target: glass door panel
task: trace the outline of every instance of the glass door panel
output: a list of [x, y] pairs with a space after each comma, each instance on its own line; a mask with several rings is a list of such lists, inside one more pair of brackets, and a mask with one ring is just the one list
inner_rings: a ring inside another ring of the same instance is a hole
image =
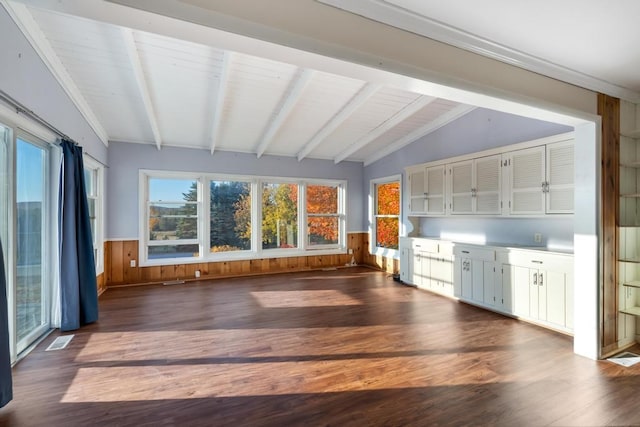
[[49, 320], [47, 305], [48, 300], [47, 273], [47, 238], [46, 227], [48, 191], [44, 181], [47, 174], [47, 148], [18, 138], [16, 144], [16, 261], [15, 296], [17, 352], [21, 352], [40, 336], [48, 328]]

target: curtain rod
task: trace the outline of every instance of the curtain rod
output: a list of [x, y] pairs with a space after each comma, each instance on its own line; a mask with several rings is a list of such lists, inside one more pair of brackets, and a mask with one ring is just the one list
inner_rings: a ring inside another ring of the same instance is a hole
[[16, 109], [16, 113], [25, 115], [51, 131], [62, 138], [70, 141], [77, 145], [69, 136], [62, 132], [42, 118], [33, 111], [29, 109], [25, 106], [2, 90], [0, 90], [0, 99], [11, 106]]

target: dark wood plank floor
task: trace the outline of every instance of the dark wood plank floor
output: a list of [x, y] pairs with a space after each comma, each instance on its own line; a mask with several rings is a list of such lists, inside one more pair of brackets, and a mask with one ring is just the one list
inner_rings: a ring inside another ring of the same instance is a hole
[[500, 425], [509, 426], [572, 425], [640, 425], [640, 364], [627, 369], [606, 361], [596, 362], [574, 355], [569, 337], [393, 282], [386, 274], [359, 268], [160, 286], [109, 289], [100, 299], [100, 322], [78, 331], [67, 349], [53, 352], [43, 351], [58, 333], [52, 335], [14, 368], [14, 401], [0, 411], [0, 424], [26, 426], [136, 426], [147, 425], [214, 426], [369, 425]]

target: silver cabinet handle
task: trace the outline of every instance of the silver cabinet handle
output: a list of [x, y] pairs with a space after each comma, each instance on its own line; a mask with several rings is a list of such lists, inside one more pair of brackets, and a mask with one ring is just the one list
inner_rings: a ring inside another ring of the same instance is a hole
[[538, 283], [538, 273], [534, 273], [533, 280], [533, 285], [537, 285]]
[[539, 278], [539, 286], [543, 286], [543, 273], [540, 273]]

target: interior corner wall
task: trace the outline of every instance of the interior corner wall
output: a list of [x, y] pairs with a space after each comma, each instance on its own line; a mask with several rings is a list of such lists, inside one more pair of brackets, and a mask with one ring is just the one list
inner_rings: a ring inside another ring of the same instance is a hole
[[107, 160], [107, 148], [98, 137], [33, 48], [1, 4], [0, 6], [0, 52], [2, 52], [2, 61], [0, 67], [0, 89], [4, 91], [58, 129], [68, 135], [81, 145], [85, 151], [97, 160], [105, 164]]
[[115, 142], [110, 142], [108, 160], [110, 167], [107, 179], [106, 240], [138, 240], [138, 215], [139, 205], [138, 192], [139, 170], [144, 169], [189, 172], [283, 177], [290, 178], [340, 179], [347, 181], [347, 232], [355, 232], [364, 230], [362, 224], [364, 200], [362, 182], [363, 167], [361, 162], [343, 162], [336, 164], [330, 160], [304, 159], [299, 162], [296, 158], [266, 155], [259, 158], [254, 154], [218, 151], [211, 155], [208, 150], [167, 147], [158, 150], [155, 145], [149, 145]]

